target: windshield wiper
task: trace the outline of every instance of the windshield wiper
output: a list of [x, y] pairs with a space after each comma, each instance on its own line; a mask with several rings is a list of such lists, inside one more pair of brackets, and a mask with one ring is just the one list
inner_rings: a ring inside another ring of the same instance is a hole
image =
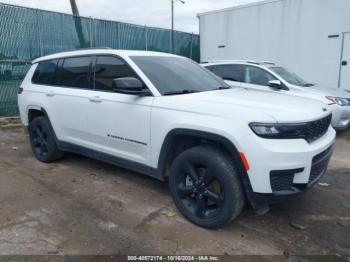
[[311, 83], [307, 83], [302, 86], [304, 87], [311, 87], [316, 85]]
[[184, 90], [170, 91], [166, 92], [163, 94], [164, 96], [171, 95], [176, 95], [187, 94], [200, 92], [197, 90], [190, 90], [186, 89]]

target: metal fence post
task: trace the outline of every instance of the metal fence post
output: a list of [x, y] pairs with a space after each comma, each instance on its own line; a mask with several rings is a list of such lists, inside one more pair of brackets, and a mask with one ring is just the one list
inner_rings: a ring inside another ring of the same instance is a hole
[[193, 31], [191, 34], [190, 49], [190, 57], [192, 60], [193, 52]]
[[39, 11], [40, 10], [36, 9], [36, 17], [37, 31], [39, 43], [40, 55], [41, 56], [43, 56], [43, 45], [42, 34], [41, 25], [39, 19]]
[[148, 51], [148, 32], [146, 24], [145, 27], [145, 50]]
[[91, 16], [89, 16], [89, 34], [90, 48], [94, 47], [93, 46], [92, 41], [93, 43], [92, 32], [92, 24], [93, 20]]
[[121, 49], [121, 45], [120, 32], [120, 24], [121, 23], [117, 22], [117, 29], [118, 43], [118, 49]]
[[169, 32], [169, 53], [173, 53], [174, 47], [173, 49], [172, 41], [173, 43], [172, 39], [173, 35], [171, 29]]

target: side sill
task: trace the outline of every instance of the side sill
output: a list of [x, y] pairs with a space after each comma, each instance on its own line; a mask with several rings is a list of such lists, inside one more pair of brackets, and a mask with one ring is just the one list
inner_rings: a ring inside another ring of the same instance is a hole
[[80, 146], [65, 142], [61, 141], [57, 142], [59, 150], [75, 153], [107, 163], [123, 168], [155, 178], [161, 181], [164, 181], [164, 177], [162, 175], [159, 171], [160, 170], [132, 161], [121, 158], [97, 151]]

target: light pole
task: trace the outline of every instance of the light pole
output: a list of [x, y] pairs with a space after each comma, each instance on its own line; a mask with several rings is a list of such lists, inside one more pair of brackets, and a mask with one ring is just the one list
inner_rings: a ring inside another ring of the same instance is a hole
[[174, 2], [177, 1], [182, 2], [180, 3], [185, 4], [185, 1], [183, 0], [171, 0], [171, 52], [174, 53]]

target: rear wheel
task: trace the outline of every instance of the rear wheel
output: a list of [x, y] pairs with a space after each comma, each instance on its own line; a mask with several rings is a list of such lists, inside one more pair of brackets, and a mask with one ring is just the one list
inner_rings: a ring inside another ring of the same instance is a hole
[[50, 122], [47, 118], [43, 116], [39, 116], [32, 121], [29, 126], [29, 132], [31, 144], [32, 149], [33, 153], [38, 160], [45, 163], [49, 163], [59, 159], [63, 157], [64, 153], [58, 149], [56, 141], [54, 132], [51, 126]]
[[188, 149], [179, 155], [174, 161], [172, 165], [169, 181], [170, 188], [175, 204], [183, 215], [192, 222], [202, 227], [209, 228], [219, 228], [229, 223], [240, 214], [244, 206], [244, 196], [240, 180], [231, 158], [226, 154], [214, 146], [200, 146]]

